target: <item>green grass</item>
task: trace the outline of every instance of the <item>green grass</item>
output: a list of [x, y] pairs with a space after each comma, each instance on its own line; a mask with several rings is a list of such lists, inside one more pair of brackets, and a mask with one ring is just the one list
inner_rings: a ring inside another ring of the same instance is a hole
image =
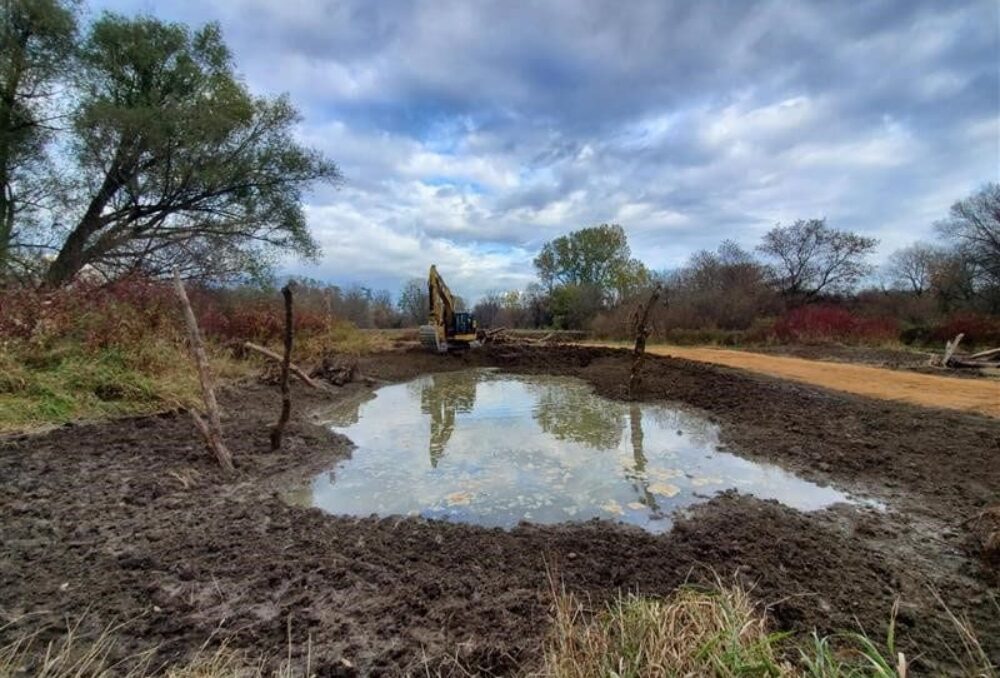
[[[87, 352], [79, 344], [65, 343], [43, 349], [0, 349], [0, 432], [27, 430], [71, 421], [148, 413], [198, 403], [200, 396], [199, 384], [189, 357], [182, 348], [168, 341], [155, 341], [128, 348], [107, 348]], [[243, 374], [246, 370], [218, 354], [213, 361], [217, 374], [224, 378]]]

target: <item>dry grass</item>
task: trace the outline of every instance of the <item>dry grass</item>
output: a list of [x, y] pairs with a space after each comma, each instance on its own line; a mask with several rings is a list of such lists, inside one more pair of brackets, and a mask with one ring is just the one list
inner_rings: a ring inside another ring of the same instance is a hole
[[[543, 670], [538, 674], [550, 678], [638, 678], [668, 676], [760, 677], [797, 678], [908, 678], [911, 674], [906, 656], [895, 647], [895, 606], [884, 642], [876, 642], [864, 633], [846, 632], [823, 637], [813, 633], [808, 643], [783, 633], [769, 633], [766, 613], [741, 586], [718, 584], [710, 589], [681, 588], [666, 600], [623, 594], [605, 608], [591, 613], [574, 595], [554, 590], [554, 624], [546, 645]], [[998, 671], [982, 648], [970, 624], [944, 607], [961, 640], [952, 657], [962, 675], [979, 678], [998, 678]]]
[[129, 656], [119, 661], [112, 661], [120, 626], [108, 626], [95, 637], [81, 636], [78, 623], [71, 626], [55, 640], [45, 643], [40, 642], [38, 633], [23, 636], [6, 646], [0, 648], [0, 678], [112, 678], [150, 678], [154, 676], [169, 678], [291, 678], [312, 676], [310, 657], [306, 657], [305, 662], [297, 666], [289, 656], [278, 662], [268, 662], [269, 657], [255, 658], [245, 652], [232, 649], [224, 644], [212, 647], [206, 644], [188, 661], [173, 665], [157, 665], [154, 659], [155, 649], [145, 653]]
[[605, 609], [588, 616], [583, 604], [571, 594], [558, 592], [554, 606], [554, 627], [546, 649], [543, 675], [555, 678], [594, 678], [612, 676], [623, 678], [646, 676], [781, 676], [796, 675], [792, 667], [779, 658], [775, 648], [784, 635], [768, 633], [765, 616], [742, 587], [719, 587], [713, 590], [680, 589], [669, 599], [653, 599], [630, 594], [621, 596]]

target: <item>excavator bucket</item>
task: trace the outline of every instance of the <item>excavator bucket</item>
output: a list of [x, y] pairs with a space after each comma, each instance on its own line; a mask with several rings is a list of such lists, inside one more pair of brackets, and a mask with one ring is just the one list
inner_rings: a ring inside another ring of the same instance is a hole
[[421, 344], [428, 350], [436, 352], [443, 353], [447, 351], [447, 345], [439, 339], [439, 335], [434, 325], [424, 325], [419, 328], [419, 336]]

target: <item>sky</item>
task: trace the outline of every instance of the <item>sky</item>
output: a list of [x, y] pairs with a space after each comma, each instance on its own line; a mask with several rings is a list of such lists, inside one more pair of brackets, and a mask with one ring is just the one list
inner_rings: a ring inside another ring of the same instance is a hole
[[832, 227], [854, 230], [880, 239], [878, 259], [918, 239], [933, 240], [933, 222], [945, 216], [950, 205], [989, 181], [1000, 181], [1000, 4], [995, 0], [719, 1], [458, 0], [94, 0], [90, 9], [138, 13], [194, 24], [218, 20], [246, 84], [257, 94], [288, 94], [303, 116], [297, 135], [335, 160], [346, 177], [342, 185], [311, 190], [306, 205], [307, 220], [324, 253], [317, 264], [286, 260], [281, 271], [340, 284], [359, 283], [395, 291], [435, 262], [455, 293], [472, 300], [492, 289], [522, 288], [534, 279], [532, 259], [545, 241], [585, 226], [616, 222], [626, 229], [634, 255], [655, 271], [677, 268], [693, 253], [731, 239], [750, 249], [773, 224], [824, 216]]

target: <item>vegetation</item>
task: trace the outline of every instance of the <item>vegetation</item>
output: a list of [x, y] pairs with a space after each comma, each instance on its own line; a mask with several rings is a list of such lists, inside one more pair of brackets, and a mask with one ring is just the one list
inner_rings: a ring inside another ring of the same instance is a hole
[[[299, 144], [291, 132], [299, 116], [286, 98], [253, 97], [235, 72], [230, 53], [216, 23], [194, 29], [148, 17], [131, 18], [106, 13], [87, 27], [83, 40], [78, 42], [73, 0], [13, 1], [0, 7], [3, 36], [0, 123], [0, 183], [4, 197], [0, 234], [0, 274], [30, 279], [40, 275], [50, 287], [65, 285], [86, 269], [109, 281], [132, 272], [158, 276], [177, 268], [188, 278], [221, 281], [266, 277], [278, 252], [313, 257], [318, 250], [306, 227], [301, 204], [302, 189], [315, 182], [336, 182], [341, 177], [335, 164]], [[60, 171], [45, 162], [50, 145], [60, 147]], [[44, 124], [45, 119], [58, 113], [59, 125]]]
[[[177, 299], [167, 283], [133, 276], [106, 285], [90, 282], [56, 290], [15, 288], [0, 291], [0, 431], [15, 430], [79, 419], [150, 412], [198, 403], [199, 384], [185, 347], [184, 332]], [[207, 340], [216, 373], [224, 379], [245, 377], [257, 363], [242, 353], [241, 344], [246, 341], [279, 347], [283, 323], [278, 292], [256, 288], [221, 289], [195, 287], [190, 296]], [[378, 337], [361, 332], [326, 309], [322, 292], [301, 284], [296, 299], [296, 360], [306, 364], [319, 361], [326, 352], [363, 353], [380, 347]]]
[[[948, 218], [936, 226], [943, 239], [939, 244], [916, 243], [894, 253], [880, 270], [870, 262], [876, 240], [833, 228], [822, 219], [800, 220], [788, 226], [777, 225], [765, 234], [756, 250], [764, 259], [728, 240], [713, 251], [698, 251], [680, 269], [652, 274], [630, 257], [628, 243], [619, 227], [603, 226], [576, 232], [545, 245], [535, 262], [540, 282], [523, 291], [497, 290], [486, 295], [473, 309], [485, 326], [587, 330], [600, 338], [627, 338], [634, 309], [647, 297], [652, 284], [659, 281], [668, 292], [654, 312], [651, 340], [698, 343], [836, 342], [866, 344], [939, 342], [963, 331], [969, 343], [1000, 344], [1000, 249], [1000, 184], [989, 185], [954, 205]], [[603, 257], [615, 261], [617, 276], [588, 263]]]
[[[744, 587], [719, 583], [709, 588], [682, 587], [665, 600], [624, 593], [603, 609], [591, 614], [574, 595], [554, 590], [553, 616], [540, 671], [524, 666], [525, 674], [559, 678], [640, 678], [650, 676], [686, 676], [802, 678], [905, 678], [910, 675], [908, 659], [895, 645], [895, 609], [890, 618], [885, 641], [877, 641], [862, 632], [844, 632], [825, 637], [815, 633], [804, 637], [770, 631], [767, 615]], [[307, 657], [304, 667], [276, 652], [258, 655], [233, 649], [222, 643], [210, 649], [207, 644], [191, 659], [174, 665], [156, 666], [154, 650], [113, 662], [120, 626], [107, 627], [95, 637], [86, 637], [75, 624], [45, 644], [35, 635], [24, 636], [0, 648], [0, 678], [30, 674], [50, 678], [102, 678], [111, 674], [140, 678], [156, 675], [171, 678], [220, 678], [232, 676], [284, 677], [311, 675]], [[964, 646], [955, 658], [965, 675], [992, 678], [1000, 674], [983, 651], [973, 630], [963, 620], [951, 617]]]
[[[604, 609], [588, 616], [582, 603], [571, 594], [556, 591], [553, 627], [547, 643], [542, 674], [554, 678], [640, 678], [646, 676], [714, 676], [720, 678], [752, 676], [782, 678], [905, 678], [909, 675], [907, 658], [895, 647], [895, 609], [889, 623], [885, 642], [878, 642], [862, 632], [846, 632], [824, 637], [814, 633], [808, 639], [770, 631], [766, 615], [743, 587], [719, 583], [708, 589], [683, 587], [664, 600], [623, 593]], [[982, 650], [970, 626], [956, 618], [952, 618], [965, 646], [964, 655], [956, 658], [968, 675], [995, 677], [997, 669]]]

